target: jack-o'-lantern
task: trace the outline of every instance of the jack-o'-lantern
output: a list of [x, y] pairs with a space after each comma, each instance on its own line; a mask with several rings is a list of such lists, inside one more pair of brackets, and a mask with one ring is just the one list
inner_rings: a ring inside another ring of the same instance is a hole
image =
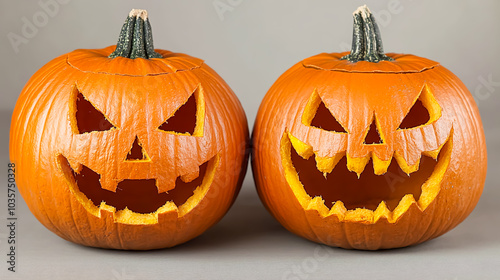
[[486, 150], [484, 134], [478, 110], [471, 95], [462, 82], [451, 72], [436, 62], [412, 55], [384, 53], [378, 28], [368, 8], [362, 6], [354, 14], [354, 31], [352, 52], [321, 54], [303, 60], [284, 73], [271, 88], [263, 100], [257, 116], [253, 134], [254, 147], [252, 159], [254, 176], [260, 197], [268, 209], [284, 227], [296, 234], [316, 242], [339, 247], [371, 250], [409, 246], [439, 236], [453, 228], [466, 218], [478, 202], [486, 176]]
[[246, 170], [248, 131], [245, 114], [237, 98], [225, 82], [201, 60], [190, 56], [153, 48], [151, 27], [145, 10], [132, 10], [123, 26], [117, 46], [91, 50], [76, 50], [54, 59], [34, 74], [21, 93], [13, 115], [10, 136], [10, 156], [16, 167], [18, 188], [32, 212], [43, 225], [63, 238], [83, 245], [107, 248], [143, 250], [175, 246], [199, 235], [222, 218], [236, 197]]

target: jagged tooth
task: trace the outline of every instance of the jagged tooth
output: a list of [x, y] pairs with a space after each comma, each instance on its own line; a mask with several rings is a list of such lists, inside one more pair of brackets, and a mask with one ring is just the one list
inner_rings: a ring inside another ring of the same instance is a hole
[[312, 146], [301, 141], [288, 132], [288, 135], [293, 147], [297, 153], [297, 154], [301, 156], [302, 158], [307, 159], [312, 155], [313, 155], [313, 148]]
[[[426, 151], [422, 152], [422, 154], [430, 157], [436, 160], [437, 160], [440, 153], [443, 148], [448, 141], [449, 139], [445, 141], [437, 148], [437, 149], [429, 151]], [[450, 136], [451, 134], [452, 136], [453, 131], [452, 129]]]
[[407, 161], [405, 160], [403, 156], [400, 155], [396, 152], [394, 156], [395, 157], [398, 164], [402, 171], [403, 170], [408, 175], [418, 170], [419, 169], [420, 157], [416, 162], [416, 163], [412, 165], [408, 165]]
[[69, 158], [67, 159], [69, 163], [72, 170], [77, 173], [81, 173], [80, 172], [82, 169], [83, 165], [77, 161], [75, 160], [73, 160]]
[[116, 211], [116, 208], [112, 206], [108, 205], [103, 201], [102, 201], [98, 209], [98, 217], [102, 219], [105, 219], [105, 217], [108, 217], [108, 219], [113, 219], [114, 221], [114, 215]]
[[100, 184], [102, 189], [105, 189], [110, 191], [115, 192], [118, 184], [118, 181], [111, 176], [107, 176], [106, 174], [101, 174], [100, 179]]
[[406, 194], [400, 201], [398, 205], [394, 210], [393, 213], [392, 222], [395, 222], [401, 216], [414, 204], [418, 205], [413, 195], [414, 194]]
[[319, 212], [321, 216], [325, 217], [326, 216], [328, 215], [329, 211], [328, 206], [327, 208], [324, 201], [321, 197], [317, 196], [315, 197], [309, 201], [309, 203], [307, 206], [306, 210], [315, 210]]
[[439, 154], [443, 146], [439, 146], [441, 147], [437, 147], [439, 148], [431, 151], [424, 151], [422, 154], [426, 156], [430, 157], [436, 160], [437, 160]]
[[387, 220], [391, 220], [392, 218], [392, 213], [388, 208], [385, 202], [386, 201], [382, 201], [374, 212], [374, 223], [376, 223], [380, 218], [384, 218]]
[[347, 210], [345, 206], [342, 201], [338, 200], [340, 201], [336, 201], [332, 207], [329, 213], [329, 215], [336, 215], [340, 222], [341, 221], [344, 219]]
[[175, 186], [176, 178], [172, 176], [160, 176], [160, 177], [156, 179], [156, 185], [160, 194], [161, 193], [167, 192], [175, 188]]
[[373, 223], [374, 217], [374, 212], [371, 210], [363, 208], [357, 208], [354, 210], [348, 210], [345, 216], [345, 220], [352, 222]]
[[161, 214], [173, 211], [178, 211], [178, 208], [173, 201], [167, 201], [164, 205], [160, 207], [157, 211], [157, 212], [160, 216]]
[[377, 175], [382, 175], [386, 173], [389, 166], [391, 162], [392, 158], [392, 156], [389, 160], [385, 161], [378, 158], [374, 153], [372, 157], [374, 173]]
[[108, 205], [107, 205], [105, 201], [102, 201], [99, 206], [99, 211], [100, 209], [101, 213], [104, 212], [114, 213], [116, 212], [116, 208], [112, 206]]
[[352, 172], [356, 172], [356, 173], [359, 179], [361, 173], [362, 173], [370, 158], [370, 156], [369, 155], [362, 158], [351, 158], [348, 154], [347, 157], [347, 166], [348, 170]]
[[320, 157], [316, 155], [315, 157], [317, 169], [323, 173], [326, 178], [327, 173], [328, 174], [332, 171], [340, 160], [346, 154], [344, 153], [338, 153], [333, 157]]
[[195, 171], [182, 175], [180, 177], [183, 182], [188, 183], [192, 181], [197, 178], [198, 178], [199, 174], [199, 167], [197, 167]]
[[[175, 230], [176, 229], [178, 225], [176, 225], [175, 221], [177, 221], [179, 217], [179, 210], [175, 203], [171, 201], [169, 201], [164, 205], [157, 210], [157, 217], [158, 223], [163, 224], [161, 225], [166, 225], [173, 230]], [[189, 220], [185, 220], [189, 223], [191, 221]]]
[[430, 157], [436, 160], [437, 160], [437, 158], [439, 154], [440, 150], [438, 149], [431, 151], [425, 151], [421, 153], [424, 155]]
[[124, 224], [157, 224], [158, 222], [158, 216], [154, 213], [146, 213], [148, 214], [137, 213], [132, 211], [126, 207], [124, 209], [116, 212], [114, 216], [116, 222]]

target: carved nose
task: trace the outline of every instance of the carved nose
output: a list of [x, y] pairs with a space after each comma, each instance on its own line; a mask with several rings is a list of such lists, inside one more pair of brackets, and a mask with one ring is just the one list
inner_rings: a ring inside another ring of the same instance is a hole
[[364, 140], [364, 144], [368, 145], [377, 144], [383, 144], [384, 142], [380, 135], [380, 133], [378, 129], [376, 124], [375, 117], [374, 117]]
[[127, 155], [126, 160], [127, 161], [147, 160], [149, 159], [149, 157], [146, 152], [144, 148], [143, 149], [142, 144], [137, 136], [136, 137], [133, 143], [132, 147]]

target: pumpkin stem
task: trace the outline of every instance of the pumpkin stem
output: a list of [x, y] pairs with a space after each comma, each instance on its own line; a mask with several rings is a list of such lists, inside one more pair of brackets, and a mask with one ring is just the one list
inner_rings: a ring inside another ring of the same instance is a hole
[[380, 31], [373, 15], [366, 5], [365, 5], [358, 8], [353, 14], [353, 36], [351, 53], [341, 58], [343, 60], [347, 60], [351, 62], [365, 61], [372, 62], [377, 62], [385, 60], [392, 61], [393, 59], [384, 54]]
[[162, 58], [162, 55], [154, 51], [152, 32], [151, 26], [148, 17], [147, 10], [132, 9], [127, 18], [121, 30], [115, 51], [108, 56], [110, 58], [122, 57], [134, 59], [139, 58], [149, 59], [152, 58]]

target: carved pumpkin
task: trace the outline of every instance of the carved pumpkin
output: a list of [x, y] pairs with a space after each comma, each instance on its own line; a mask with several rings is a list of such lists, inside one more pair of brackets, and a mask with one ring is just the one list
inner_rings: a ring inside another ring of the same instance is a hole
[[486, 150], [484, 134], [478, 111], [471, 95], [462, 82], [451, 72], [436, 62], [412, 55], [383, 53], [378, 27], [366, 6], [358, 9], [354, 14], [353, 48], [351, 53], [324, 53], [303, 60], [284, 73], [271, 88], [263, 100], [257, 116], [253, 133], [254, 147], [252, 160], [254, 176], [260, 197], [268, 209], [284, 227], [296, 234], [313, 241], [339, 247], [372, 250], [376, 249], [402, 247], [422, 242], [443, 234], [462, 222], [477, 204], [482, 191], [486, 173]]
[[54, 59], [34, 74], [21, 93], [13, 115], [10, 136], [10, 154], [17, 167], [17, 181], [20, 192], [34, 215], [43, 225], [63, 238], [83, 245], [108, 248], [140, 250], [169, 247], [185, 242], [199, 235], [222, 218], [236, 197], [246, 170], [248, 130], [244, 112], [237, 98], [225, 82], [201, 60], [186, 55], [153, 48], [150, 24], [145, 10], [132, 10], [124, 25], [117, 45], [95, 50], [76, 50]]

